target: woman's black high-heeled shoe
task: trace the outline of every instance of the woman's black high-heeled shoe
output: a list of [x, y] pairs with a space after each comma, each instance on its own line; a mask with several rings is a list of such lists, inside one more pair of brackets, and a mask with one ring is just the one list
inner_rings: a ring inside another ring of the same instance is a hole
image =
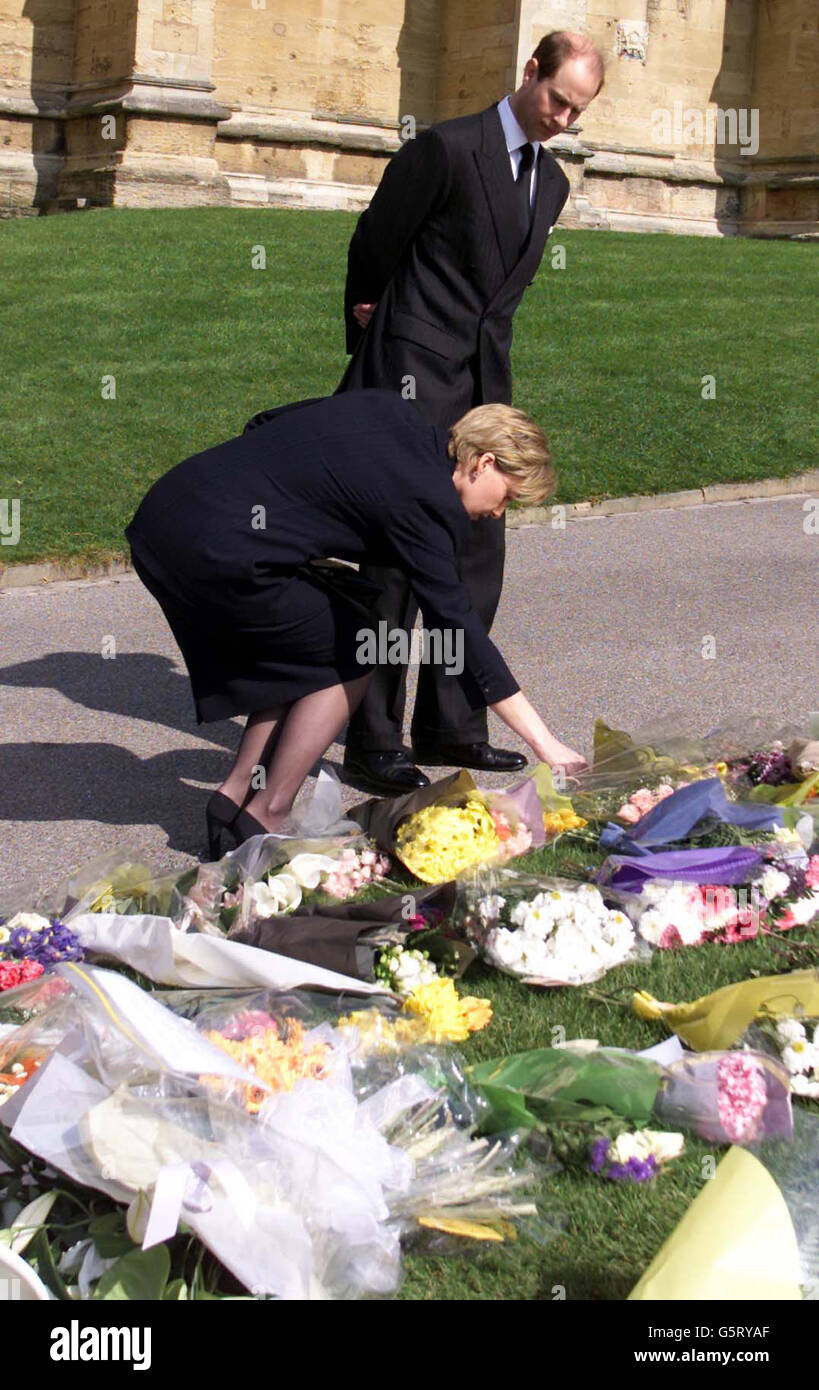
[[233, 836], [233, 823], [241, 811], [241, 807], [217, 790], [210, 797], [206, 806], [206, 817], [209, 860], [213, 862], [221, 858], [221, 845], [222, 835], [226, 832]]
[[272, 833], [248, 811], [240, 809], [230, 827], [230, 833], [234, 836], [237, 847], [254, 836]]

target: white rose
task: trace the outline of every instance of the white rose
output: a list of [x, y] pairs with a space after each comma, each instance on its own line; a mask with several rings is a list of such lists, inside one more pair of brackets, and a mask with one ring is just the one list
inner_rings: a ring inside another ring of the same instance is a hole
[[20, 928], [38, 932], [51, 926], [48, 918], [36, 913], [19, 912], [12, 918], [6, 922], [5, 926], [9, 933]]
[[790, 881], [787, 874], [770, 866], [763, 874], [760, 881], [761, 890], [766, 899], [771, 900], [783, 896], [789, 891]]

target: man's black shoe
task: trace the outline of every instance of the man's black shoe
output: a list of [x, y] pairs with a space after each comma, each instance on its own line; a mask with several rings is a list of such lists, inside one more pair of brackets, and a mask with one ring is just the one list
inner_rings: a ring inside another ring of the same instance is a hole
[[366, 790], [385, 795], [397, 795], [429, 786], [429, 778], [414, 765], [409, 753], [405, 750], [375, 751], [358, 750], [353, 754], [346, 752], [342, 768], [350, 779]]
[[495, 748], [486, 742], [464, 744], [438, 744], [428, 746], [418, 743], [413, 743], [413, 752], [417, 761], [426, 766], [449, 766], [497, 772], [512, 772], [522, 770], [527, 764], [526, 757], [516, 752]]

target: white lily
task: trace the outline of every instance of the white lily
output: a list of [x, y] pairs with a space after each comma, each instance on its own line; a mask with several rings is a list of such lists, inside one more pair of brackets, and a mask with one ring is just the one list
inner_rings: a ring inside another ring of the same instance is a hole
[[251, 891], [254, 913], [257, 917], [268, 918], [281, 913], [292, 911], [300, 904], [302, 897], [302, 890], [293, 874], [284, 870], [268, 880], [262, 880], [252, 885]]
[[337, 861], [330, 856], [312, 853], [304, 852], [294, 856], [289, 862], [285, 871], [292, 873], [301, 888], [316, 889], [319, 885], [322, 875], [334, 871], [337, 867]]

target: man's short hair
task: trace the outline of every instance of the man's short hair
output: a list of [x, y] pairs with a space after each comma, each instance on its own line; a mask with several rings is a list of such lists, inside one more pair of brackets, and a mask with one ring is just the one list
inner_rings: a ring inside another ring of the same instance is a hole
[[603, 85], [605, 73], [605, 67], [603, 57], [598, 48], [585, 36], [567, 31], [552, 31], [543, 37], [532, 55], [538, 64], [538, 80], [542, 81], [547, 78], [553, 77], [565, 61], [576, 58], [588, 58], [593, 67], [597, 68], [599, 75], [598, 94]]
[[554, 492], [557, 482], [557, 475], [552, 463], [548, 438], [536, 422], [521, 410], [500, 403], [491, 403], [472, 408], [450, 428], [449, 454], [460, 462], [468, 463], [486, 453], [494, 454], [498, 471], [514, 479], [514, 495], [525, 504], [537, 505]]

